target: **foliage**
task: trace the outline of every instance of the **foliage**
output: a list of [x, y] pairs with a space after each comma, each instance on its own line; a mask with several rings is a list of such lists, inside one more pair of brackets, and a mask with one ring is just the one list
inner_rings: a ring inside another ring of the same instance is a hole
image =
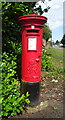
[[[37, 2], [37, 6], [39, 6], [34, 8], [34, 13], [42, 15], [44, 12], [49, 12], [47, 11], [51, 8], [49, 6], [47, 7], [43, 10], [42, 9], [41, 5], [40, 6]], [[42, 5], [43, 2], [41, 2]]]
[[65, 34], [64, 34], [62, 39], [61, 42], [63, 45], [64, 47], [65, 45]]
[[[35, 7], [36, 6], [36, 2], [2, 2], [2, 27], [3, 41], [3, 51], [5, 51], [9, 50], [9, 52], [14, 51], [15, 54], [17, 54], [18, 50], [19, 47], [20, 49], [20, 44], [18, 43], [21, 43], [21, 38], [20, 29], [18, 21], [18, 17], [22, 15], [33, 14], [38, 14], [39, 13], [40, 15], [40, 9], [38, 4], [38, 7]], [[14, 48], [13, 45], [13, 44], [15, 44]], [[37, 8], [37, 10], [35, 9]], [[16, 51], [14, 50], [16, 49]], [[16, 48], [15, 47], [16, 45]]]
[[54, 66], [59, 68], [60, 66], [61, 68], [65, 66], [64, 64], [65, 62], [64, 63], [65, 53], [64, 55], [65, 49], [64, 50], [62, 49], [54, 48], [50, 47], [47, 51], [48, 54], [52, 57], [52, 61]]
[[53, 72], [53, 71], [57, 74], [63, 74], [65, 71], [63, 68], [60, 68], [52, 66], [51, 68], [51, 72]]
[[[59, 49], [50, 47], [51, 48], [47, 49], [47, 53], [50, 57], [51, 56], [52, 59], [51, 60], [52, 66], [51, 66], [49, 71], [43, 71], [43, 76], [46, 81], [47, 78], [48, 82], [50, 79], [51, 82], [55, 80], [57, 83], [57, 81], [60, 82], [62, 81], [64, 86], [65, 84], [64, 85], [65, 73], [65, 64], [64, 66], [65, 62], [63, 60], [63, 56], [65, 58], [65, 54], [63, 55], [63, 49]], [[65, 52], [65, 48], [64, 51]]]
[[43, 71], [47, 71], [50, 70], [52, 65], [51, 60], [52, 58], [51, 57], [47, 55], [47, 50], [45, 49], [43, 50], [42, 61], [42, 69]]
[[51, 47], [53, 45], [52, 41], [48, 41], [48, 43]]
[[4, 52], [2, 56], [2, 63], [0, 63], [0, 65], [2, 68], [2, 82], [0, 91], [2, 91], [2, 97], [0, 96], [1, 97], [0, 100], [0, 104], [2, 104], [2, 110], [0, 114], [1, 117], [1, 115], [4, 116], [8, 116], [12, 115], [10, 116], [16, 115], [16, 114], [21, 112], [22, 109], [24, 109], [26, 103], [29, 104], [30, 102], [28, 98], [27, 98], [29, 95], [27, 92], [25, 96], [24, 93], [22, 96], [20, 93], [20, 85], [19, 81], [16, 80], [16, 69], [17, 65], [15, 61], [16, 61], [16, 57], [11, 54]]
[[51, 39], [52, 35], [52, 32], [49, 27], [49, 26], [45, 24], [44, 27], [43, 34], [43, 38], [47, 40], [45, 41], [48, 41], [50, 37]]
[[18, 71], [21, 71], [20, 65], [21, 63], [21, 56], [20, 58], [21, 54], [21, 34], [19, 25], [18, 21], [18, 17], [22, 15], [30, 14], [32, 13], [32, 9], [31, 9], [35, 4], [35, 2], [31, 2], [31, 5], [28, 1], [28, 3], [26, 2], [22, 3], [24, 2], [2, 2], [2, 35], [3, 33], [2, 40], [2, 51], [7, 53], [8, 51], [11, 55], [12, 51], [14, 56], [16, 55], [17, 60], [16, 58], [16, 60], [18, 68], [17, 69], [18, 72], [17, 72], [19, 79], [20, 77], [20, 72]]
[[[65, 58], [65, 54], [63, 54], [63, 49], [51, 48], [53, 47], [50, 48], [47, 50], [47, 54], [51, 56], [52, 60], [51, 58], [52, 65], [51, 68], [51, 72], [55, 73], [54, 77], [58, 78], [58, 76], [60, 76], [64, 74], [65, 74], [65, 63], [63, 59]], [[64, 49], [64, 51], [65, 51], [65, 50]]]
[[2, 26], [3, 40], [3, 51], [8, 51], [9, 49], [10, 54], [13, 50], [15, 55], [16, 53], [17, 55], [17, 51], [18, 52], [20, 48], [21, 38], [20, 29], [18, 21], [18, 17], [21, 15], [25, 15], [28, 14], [33, 13], [31, 7], [32, 9], [32, 6], [36, 3], [30, 3], [32, 4], [28, 3], [24, 2], [25, 3], [19, 2], [21, 3], [15, 2], [3, 2], [2, 5]]
[[55, 44], [57, 44], [58, 46], [59, 42], [58, 39]]

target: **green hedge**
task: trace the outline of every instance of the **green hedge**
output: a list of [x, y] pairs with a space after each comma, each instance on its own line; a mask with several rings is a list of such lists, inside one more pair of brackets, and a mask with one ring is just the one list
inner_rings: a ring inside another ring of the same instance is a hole
[[0, 104], [2, 104], [2, 108], [0, 114], [0, 116], [11, 116], [16, 115], [16, 114], [21, 112], [21, 110], [25, 108], [25, 104], [29, 104], [30, 102], [28, 98], [27, 98], [29, 95], [27, 91], [26, 95], [23, 94], [22, 96], [20, 93], [20, 83], [21, 82], [17, 81], [16, 76], [17, 78], [16, 74], [16, 70], [17, 66], [16, 61], [16, 56], [13, 56], [13, 54], [11, 54], [4, 52], [2, 56], [2, 63], [0, 63], [2, 68], [2, 74], [1, 72], [2, 76], [2, 82], [0, 92], [2, 91], [2, 94], [0, 98]]
[[42, 56], [42, 70], [45, 71], [51, 70], [52, 64], [51, 62], [52, 58], [47, 54], [47, 50], [44, 48]]

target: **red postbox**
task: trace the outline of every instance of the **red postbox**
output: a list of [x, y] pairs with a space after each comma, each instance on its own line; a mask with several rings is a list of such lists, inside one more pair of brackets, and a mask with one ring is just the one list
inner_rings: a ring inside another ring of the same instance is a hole
[[30, 15], [26, 15], [22, 16], [19, 17], [19, 21], [22, 29], [22, 34], [21, 32], [22, 36], [22, 66], [21, 75], [22, 85], [22, 89], [23, 93], [26, 93], [28, 91], [30, 94], [31, 105], [35, 105], [33, 104], [38, 103], [39, 99], [40, 88], [40, 84], [41, 78], [40, 80], [41, 68], [41, 64], [42, 48], [42, 37], [43, 25], [46, 21], [47, 23], [47, 18], [43, 16], [39, 15], [31, 14]]

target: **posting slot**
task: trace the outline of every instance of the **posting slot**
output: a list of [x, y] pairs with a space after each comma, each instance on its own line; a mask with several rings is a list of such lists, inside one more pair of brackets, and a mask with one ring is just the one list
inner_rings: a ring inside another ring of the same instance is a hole
[[27, 33], [34, 33], [32, 32], [36, 33], [39, 33], [39, 30], [27, 30]]

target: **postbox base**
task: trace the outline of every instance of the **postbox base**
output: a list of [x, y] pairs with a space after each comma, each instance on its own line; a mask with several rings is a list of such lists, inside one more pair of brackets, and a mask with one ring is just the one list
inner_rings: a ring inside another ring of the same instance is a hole
[[29, 95], [30, 104], [28, 105], [33, 106], [39, 104], [39, 100], [40, 92], [40, 82], [32, 83], [26, 82], [22, 82], [22, 94], [26, 94], [26, 92], [29, 92], [30, 96]]

